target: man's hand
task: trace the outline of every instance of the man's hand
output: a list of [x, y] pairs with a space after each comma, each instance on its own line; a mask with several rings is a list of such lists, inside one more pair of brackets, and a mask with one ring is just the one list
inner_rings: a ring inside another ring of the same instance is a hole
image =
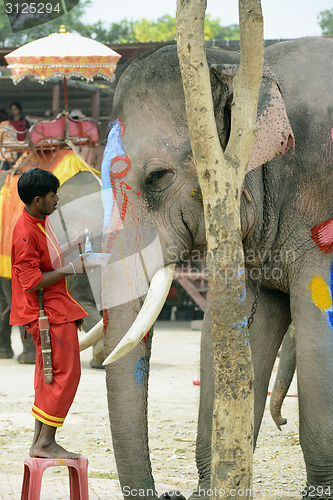
[[90, 239], [92, 243], [93, 240], [91, 231], [87, 233], [85, 232], [76, 237], [76, 238], [65, 244], [61, 247], [61, 251], [62, 251], [64, 257], [68, 256], [70, 254], [74, 251], [79, 249], [81, 252], [81, 248], [85, 248], [84, 247], [85, 242], [87, 234]]
[[89, 263], [89, 259], [86, 258], [89, 257], [90, 253], [86, 253], [79, 255], [72, 263], [72, 265], [75, 271], [75, 274], [80, 274], [89, 272], [102, 266], [100, 265], [102, 264], [96, 264]]

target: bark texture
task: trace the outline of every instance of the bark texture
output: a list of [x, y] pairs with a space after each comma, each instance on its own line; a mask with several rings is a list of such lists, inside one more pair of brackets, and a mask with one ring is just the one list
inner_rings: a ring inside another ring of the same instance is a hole
[[264, 52], [262, 29], [262, 17], [260, 0], [239, 0], [241, 47], [241, 64], [235, 78], [231, 133], [225, 152], [221, 147], [216, 127], [204, 39], [205, 0], [177, 0], [177, 42], [192, 149], [203, 197], [208, 251], [207, 260], [209, 272], [211, 319], [214, 359], [215, 398], [214, 402], [212, 444], [212, 476], [211, 485], [214, 497], [234, 498], [249, 496], [252, 484], [253, 428], [253, 372], [244, 306], [245, 292], [245, 277], [240, 218], [240, 199], [244, 177], [256, 135], [256, 115]]

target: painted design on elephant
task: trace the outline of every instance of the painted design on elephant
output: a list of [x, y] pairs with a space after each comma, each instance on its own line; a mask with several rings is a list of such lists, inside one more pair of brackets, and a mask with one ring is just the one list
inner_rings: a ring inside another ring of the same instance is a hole
[[233, 327], [238, 329], [239, 333], [239, 336], [243, 336], [244, 338], [244, 342], [246, 345], [250, 345], [248, 333], [248, 329], [247, 324], [248, 326], [248, 320], [246, 316], [245, 318], [242, 322], [238, 323], [233, 323]]
[[194, 201], [199, 202], [202, 207], [203, 205], [203, 200], [202, 193], [200, 187], [195, 187], [197, 188], [193, 188], [190, 194], [191, 199]]
[[246, 290], [245, 287], [241, 296], [238, 300], [238, 303], [241, 304], [245, 301], [246, 297]]
[[142, 390], [145, 379], [146, 373], [148, 366], [148, 360], [147, 356], [143, 356], [138, 359], [138, 360], [135, 366], [134, 367], [134, 377], [139, 387], [140, 387]]
[[333, 217], [313, 227], [311, 233], [312, 238], [318, 246], [321, 251], [328, 253], [333, 249]]
[[[101, 171], [102, 175], [104, 214], [104, 232], [110, 225], [114, 208], [114, 202], [117, 189], [115, 180], [124, 178], [131, 168], [131, 162], [124, 149], [122, 138], [124, 134], [125, 128], [122, 120], [117, 119], [110, 124], [110, 131], [108, 137], [107, 144], [104, 152]], [[117, 232], [120, 228], [125, 218], [128, 206], [128, 196], [126, 191], [133, 189], [123, 181], [120, 181], [120, 190], [123, 198], [118, 219], [113, 225], [111, 229], [109, 239], [105, 246], [109, 250]], [[125, 167], [120, 170], [116, 170], [118, 162], [125, 162]], [[139, 196], [141, 193], [134, 193]]]
[[103, 309], [103, 333], [105, 336], [108, 325], [108, 314], [107, 309]]
[[315, 276], [309, 284], [309, 289], [314, 303], [318, 308], [327, 313], [328, 321], [333, 329], [333, 312], [332, 308], [333, 302], [332, 298], [333, 296], [333, 260], [332, 262], [330, 272], [330, 285], [328, 286], [321, 276]]
[[309, 288], [312, 296], [312, 300], [319, 309], [326, 311], [330, 309], [332, 305], [332, 300], [331, 296], [330, 291], [325, 281], [319, 276], [315, 276], [309, 284]]
[[[328, 286], [321, 276], [315, 276], [309, 284], [309, 288], [312, 295], [312, 299], [316, 306], [327, 313], [328, 320], [331, 327], [333, 328], [333, 259], [330, 270], [329, 284]], [[322, 252], [329, 253], [333, 250], [333, 217], [313, 227], [310, 235]]]
[[110, 129], [106, 146], [103, 157], [101, 169], [103, 202], [104, 206], [104, 231], [110, 223], [114, 200], [114, 194], [112, 188], [110, 172], [112, 159], [116, 158], [125, 157], [125, 152], [122, 143], [121, 137], [123, 134], [123, 123], [117, 119], [109, 125]]

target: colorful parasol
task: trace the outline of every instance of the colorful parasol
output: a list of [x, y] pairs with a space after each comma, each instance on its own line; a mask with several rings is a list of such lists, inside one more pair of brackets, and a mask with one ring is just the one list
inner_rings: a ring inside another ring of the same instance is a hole
[[64, 26], [60, 26], [60, 31], [43, 38], [30, 42], [8, 54], [5, 58], [11, 71], [13, 82], [16, 84], [26, 77], [32, 77], [43, 83], [53, 77], [79, 77], [91, 80], [95, 77], [101, 77], [111, 81], [117, 63], [121, 56], [116, 52], [101, 43], [74, 33], [67, 33]]

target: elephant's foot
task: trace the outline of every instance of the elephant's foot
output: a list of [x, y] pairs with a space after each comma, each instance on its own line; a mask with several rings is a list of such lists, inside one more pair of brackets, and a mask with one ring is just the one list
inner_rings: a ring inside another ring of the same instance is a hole
[[0, 347], [0, 359], [8, 359], [13, 358], [14, 354], [14, 353], [11, 347]]
[[160, 496], [158, 500], [186, 500], [185, 498], [179, 491], [175, 490], [176, 491], [172, 491], [166, 492], [161, 495]]
[[34, 351], [23, 351], [18, 357], [17, 359], [20, 364], [35, 364], [36, 358], [36, 352]]
[[90, 367], [96, 369], [103, 369], [105, 368], [102, 363], [104, 362], [102, 361], [97, 360], [94, 358], [92, 358], [90, 362]]

